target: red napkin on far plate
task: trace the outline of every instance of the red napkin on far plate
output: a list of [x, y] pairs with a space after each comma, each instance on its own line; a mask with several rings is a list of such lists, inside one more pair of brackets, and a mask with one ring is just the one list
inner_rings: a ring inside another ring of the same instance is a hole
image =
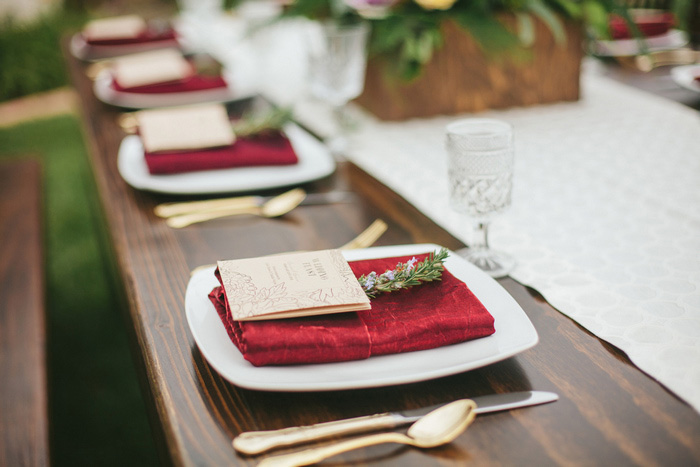
[[[674, 26], [675, 22], [673, 14], [669, 12], [661, 12], [657, 13], [645, 13], [637, 17], [633, 17], [633, 20], [639, 29], [641, 34], [645, 37], [653, 37], [665, 34]], [[633, 37], [632, 33], [629, 29], [626, 21], [621, 16], [612, 16], [609, 22], [610, 30], [612, 39], [616, 40], [625, 39], [629, 39]]]
[[192, 150], [145, 152], [145, 158], [150, 174], [167, 174], [238, 167], [259, 166], [291, 165], [298, 163], [298, 158], [288, 138], [280, 132], [276, 132], [270, 135], [239, 138], [231, 145], [222, 147]]
[[127, 45], [131, 45], [164, 41], [174, 41], [177, 39], [177, 35], [174, 29], [168, 29], [164, 31], [158, 32], [148, 30], [134, 37], [125, 38], [101, 39], [92, 39], [84, 38], [87, 44], [94, 46], [104, 46]]
[[145, 94], [172, 93], [188, 92], [197, 91], [227, 87], [227, 82], [220, 76], [208, 76], [195, 74], [181, 80], [130, 87], [124, 87], [119, 84], [115, 78], [112, 82], [112, 88], [120, 92], [140, 93]]
[[[442, 281], [427, 283], [408, 289], [378, 296], [371, 301], [373, 309], [366, 311], [267, 321], [232, 321], [223, 287], [216, 287], [209, 295], [231, 339], [246, 359], [255, 366], [336, 362], [363, 359], [373, 356], [430, 349], [490, 335], [495, 332], [494, 319], [468, 287], [446, 270], [442, 276]], [[372, 271], [379, 273], [395, 268], [398, 262], [406, 263], [412, 256], [350, 262], [350, 266], [357, 277]], [[421, 262], [428, 255], [416, 255]]]

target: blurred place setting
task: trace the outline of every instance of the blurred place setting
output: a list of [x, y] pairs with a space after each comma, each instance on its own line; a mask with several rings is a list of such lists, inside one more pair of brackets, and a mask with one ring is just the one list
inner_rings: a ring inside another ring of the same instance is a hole
[[694, 465], [700, 463], [700, 149], [700, 2], [696, 0], [199, 0], [12, 0], [0, 3], [0, 236], [0, 372], [0, 465], [595, 465]]

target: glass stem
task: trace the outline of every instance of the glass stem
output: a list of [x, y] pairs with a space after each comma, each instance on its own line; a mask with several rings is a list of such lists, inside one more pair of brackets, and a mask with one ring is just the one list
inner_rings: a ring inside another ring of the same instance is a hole
[[470, 247], [475, 250], [489, 250], [488, 237], [488, 222], [478, 222], [475, 227], [474, 233]]
[[347, 124], [347, 116], [345, 113], [345, 105], [340, 105], [338, 106], [333, 106], [333, 116], [335, 119], [336, 126], [335, 133], [328, 138], [326, 142], [332, 154], [336, 159], [341, 160], [345, 158], [344, 154], [347, 149], [348, 143], [346, 138]]

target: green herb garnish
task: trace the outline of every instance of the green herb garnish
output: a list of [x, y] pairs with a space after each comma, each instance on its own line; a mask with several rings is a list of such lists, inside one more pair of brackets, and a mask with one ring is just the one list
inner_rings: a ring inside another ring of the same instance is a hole
[[233, 123], [233, 128], [235, 135], [240, 137], [263, 136], [267, 133], [277, 132], [281, 130], [285, 124], [292, 120], [292, 111], [288, 108], [277, 108], [265, 113], [252, 113], [244, 114], [241, 119]]
[[374, 298], [381, 293], [387, 293], [416, 286], [424, 282], [429, 282], [437, 280], [441, 280], [441, 276], [444, 269], [443, 263], [449, 254], [447, 249], [443, 248], [436, 254], [431, 252], [426, 259], [417, 264], [417, 259], [414, 257], [406, 263], [398, 263], [394, 270], [388, 270], [380, 275], [373, 271], [367, 275], [362, 275], [358, 280], [368, 297]]

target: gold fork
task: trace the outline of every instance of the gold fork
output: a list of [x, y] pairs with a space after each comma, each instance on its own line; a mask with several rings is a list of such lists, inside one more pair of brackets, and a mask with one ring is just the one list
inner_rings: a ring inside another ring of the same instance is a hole
[[[381, 237], [388, 227], [384, 221], [380, 219], [376, 219], [372, 224], [351, 241], [338, 248], [341, 250], [346, 250], [366, 248], [372, 245]], [[215, 266], [215, 264], [206, 264], [194, 268], [190, 273], [191, 276], [200, 271]]]

